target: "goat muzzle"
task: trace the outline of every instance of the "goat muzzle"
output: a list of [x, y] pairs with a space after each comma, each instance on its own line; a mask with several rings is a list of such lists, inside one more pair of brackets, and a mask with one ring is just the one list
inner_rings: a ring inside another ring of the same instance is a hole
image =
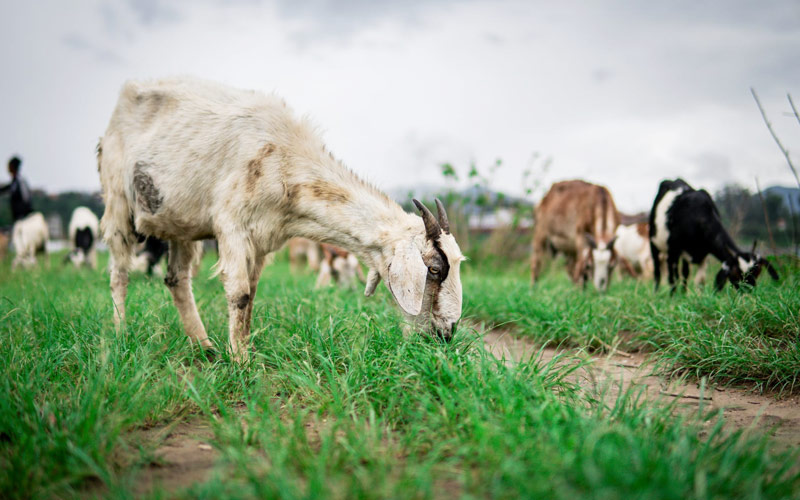
[[433, 328], [436, 337], [448, 343], [451, 342], [455, 335], [457, 328], [458, 322], [454, 322], [450, 324], [449, 328], [442, 329], [434, 325]]

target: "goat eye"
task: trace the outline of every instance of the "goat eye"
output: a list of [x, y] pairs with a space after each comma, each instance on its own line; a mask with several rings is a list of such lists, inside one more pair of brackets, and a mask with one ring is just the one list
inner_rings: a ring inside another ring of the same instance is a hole
[[432, 266], [428, 268], [430, 273], [434, 275], [438, 275], [440, 273], [440, 269], [438, 267]]

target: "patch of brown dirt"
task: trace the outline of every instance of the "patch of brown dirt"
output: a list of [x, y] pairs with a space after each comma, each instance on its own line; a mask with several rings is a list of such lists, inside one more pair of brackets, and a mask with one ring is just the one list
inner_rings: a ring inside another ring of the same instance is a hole
[[151, 492], [156, 486], [168, 491], [173, 491], [206, 481], [213, 470], [219, 452], [208, 443], [214, 434], [207, 422], [199, 418], [190, 422], [183, 422], [170, 426], [153, 428], [143, 432], [142, 438], [146, 441], [159, 443], [153, 454], [155, 459], [139, 473], [137, 480], [136, 493], [141, 495]]
[[[151, 463], [139, 471], [136, 479], [135, 494], [139, 496], [149, 494], [157, 488], [169, 493], [208, 481], [216, 468], [220, 452], [210, 444], [214, 436], [209, 420], [202, 416], [197, 416], [188, 421], [150, 428], [139, 432], [138, 438], [145, 445], [156, 446]], [[310, 446], [317, 449], [321, 442], [323, 433], [329, 430], [333, 423], [332, 419], [310, 415], [304, 424], [304, 429]], [[247, 422], [243, 419], [241, 423], [244, 433], [248, 432]], [[244, 414], [246, 407], [242, 405], [233, 411]], [[291, 422], [288, 415], [285, 420], [287, 424]]]
[[535, 358], [538, 363], [549, 363], [559, 354], [566, 354], [563, 359], [559, 358], [556, 363], [574, 362], [576, 357], [586, 363], [567, 378], [611, 404], [623, 389], [640, 388], [646, 400], [668, 402], [677, 401], [683, 411], [697, 410], [701, 404], [704, 409], [722, 410], [726, 428], [733, 430], [768, 432], [779, 447], [794, 448], [800, 445], [800, 397], [796, 396], [781, 399], [769, 394], [759, 394], [743, 389], [706, 386], [701, 394], [698, 384], [677, 380], [670, 381], [654, 374], [654, 366], [646, 353], [631, 353], [615, 350], [603, 355], [591, 355], [584, 352], [538, 346], [526, 339], [502, 330], [491, 330], [484, 334], [483, 339], [487, 350], [496, 357], [510, 364]]

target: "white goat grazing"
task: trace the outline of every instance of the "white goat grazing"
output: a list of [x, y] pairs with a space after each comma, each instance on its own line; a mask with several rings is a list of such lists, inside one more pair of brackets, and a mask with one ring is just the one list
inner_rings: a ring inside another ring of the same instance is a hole
[[614, 247], [619, 257], [623, 267], [627, 268], [631, 275], [641, 277], [647, 279], [651, 278], [653, 274], [653, 266], [652, 257], [650, 249], [648, 223], [639, 223], [628, 225], [619, 225], [616, 230], [616, 242]]
[[39, 212], [34, 212], [16, 222], [13, 227], [12, 241], [15, 247], [16, 255], [12, 265], [12, 270], [20, 266], [27, 267], [33, 267], [36, 263], [36, 254], [41, 253], [46, 253], [46, 247], [49, 237], [48, 227], [43, 215]]
[[322, 251], [319, 243], [310, 240], [305, 238], [299, 238], [295, 237], [290, 239], [287, 244], [291, 271], [297, 273], [302, 269], [304, 264], [307, 264], [308, 268], [315, 272], [320, 270], [321, 260], [321, 255]]
[[308, 122], [296, 118], [280, 98], [190, 79], [173, 79], [154, 82], [129, 82], [124, 86], [106, 132], [98, 148], [98, 164], [106, 207], [100, 227], [114, 259], [110, 285], [118, 322], [124, 319], [130, 257], [138, 234], [153, 235], [170, 242], [166, 281], [188, 335], [205, 347], [211, 347], [198, 313], [191, 289], [190, 262], [199, 248], [195, 241], [215, 236], [220, 246], [216, 272], [221, 274], [228, 300], [230, 349], [238, 360], [246, 357], [253, 302], [265, 255], [280, 248], [289, 237], [299, 236], [344, 247], [354, 252], [370, 267], [365, 294], [371, 295], [382, 278], [413, 327], [450, 339], [461, 315], [462, 295], [459, 268], [463, 258], [440, 202], [438, 221], [425, 206], [415, 202], [423, 217], [411, 215], [377, 189], [365, 183], [332, 156]]
[[93, 269], [97, 268], [96, 249], [96, 243], [98, 235], [98, 230], [99, 222], [97, 216], [88, 208], [84, 206], [78, 206], [72, 213], [69, 225], [69, 237], [71, 248], [68, 258], [77, 268], [85, 263]]

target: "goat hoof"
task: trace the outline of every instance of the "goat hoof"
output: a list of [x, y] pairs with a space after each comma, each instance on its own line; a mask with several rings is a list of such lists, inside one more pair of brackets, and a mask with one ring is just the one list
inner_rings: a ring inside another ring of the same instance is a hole
[[220, 358], [219, 353], [217, 349], [211, 346], [204, 346], [201, 350], [201, 357], [205, 359], [206, 361], [211, 362], [217, 362]]

